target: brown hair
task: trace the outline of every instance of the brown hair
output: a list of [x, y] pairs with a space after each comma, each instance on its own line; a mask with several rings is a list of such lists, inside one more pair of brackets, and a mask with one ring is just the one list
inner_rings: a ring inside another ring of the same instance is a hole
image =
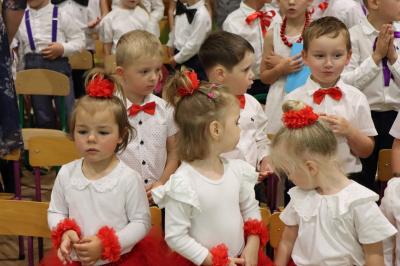
[[122, 91], [121, 86], [117, 80], [112, 76], [105, 74], [103, 70], [98, 69], [94, 69], [88, 73], [85, 80], [85, 87], [94, 78], [99, 75], [113, 83], [115, 87], [113, 96], [109, 98], [99, 97], [92, 97], [88, 95], [83, 96], [76, 102], [73, 110], [70, 116], [70, 121], [69, 125], [71, 138], [74, 140], [74, 133], [75, 129], [77, 112], [80, 110], [83, 110], [89, 113], [93, 114], [101, 110], [106, 110], [111, 111], [115, 118], [115, 122], [117, 123], [119, 132], [119, 136], [123, 141], [117, 145], [115, 152], [122, 152], [127, 146], [130, 141], [134, 136], [135, 132], [133, 127], [129, 124], [126, 108], [122, 101], [114, 94], [117, 93], [122, 95]]
[[329, 35], [330, 38], [335, 38], [339, 36], [339, 34], [343, 34], [346, 43], [346, 47], [347, 51], [351, 51], [351, 41], [349, 32], [345, 24], [341, 21], [335, 17], [327, 16], [328, 17], [323, 17], [312, 22], [305, 30], [303, 34], [304, 51], [307, 51], [309, 47], [311, 41], [322, 36]]
[[250, 43], [247, 40], [240, 36], [229, 32], [222, 31], [218, 31], [210, 34], [203, 43], [200, 48], [198, 55], [203, 67], [206, 71], [214, 66], [219, 64], [223, 66], [228, 70], [231, 71], [233, 67], [240, 63], [248, 52], [254, 53], [254, 49]]
[[201, 82], [198, 88], [194, 90], [192, 95], [181, 96], [179, 92], [182, 88], [192, 87], [192, 81], [185, 75], [184, 70], [176, 72], [167, 82], [164, 88], [164, 97], [169, 103], [175, 107], [175, 111], [174, 118], [179, 128], [177, 146], [177, 152], [180, 160], [189, 162], [203, 159], [208, 155], [210, 147], [209, 124], [214, 121], [222, 121], [226, 114], [227, 107], [233, 104], [238, 104], [238, 100], [234, 95], [230, 94], [225, 86], [205, 82]]
[[164, 55], [164, 51], [162, 46], [158, 38], [152, 34], [146, 31], [142, 30], [133, 30], [122, 35], [117, 44], [116, 49], [116, 62], [117, 66], [127, 66], [132, 65], [136, 61], [142, 57], [159, 58], [161, 62]]

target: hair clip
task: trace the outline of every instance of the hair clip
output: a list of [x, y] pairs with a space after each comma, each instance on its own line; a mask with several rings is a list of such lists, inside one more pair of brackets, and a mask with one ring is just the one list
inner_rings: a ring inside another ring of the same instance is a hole
[[299, 110], [291, 110], [284, 113], [283, 116], [282, 120], [285, 126], [290, 129], [297, 129], [312, 125], [317, 121], [319, 116], [315, 113], [314, 113], [312, 108], [309, 106], [307, 106]]
[[212, 92], [209, 92], [206, 94], [209, 99], [214, 99], [218, 96], [214, 93], [216, 92], [210, 91]]
[[184, 70], [183, 73], [190, 81], [190, 84], [187, 84], [187, 86], [178, 88], [177, 93], [182, 97], [189, 95], [193, 95], [194, 91], [198, 89], [199, 89], [200, 81], [198, 80], [197, 73], [193, 70]]
[[101, 75], [95, 75], [95, 77], [91, 79], [88, 83], [86, 87], [86, 91], [88, 95], [92, 97], [105, 98], [111, 98], [113, 95], [115, 85], [110, 80], [106, 79]]

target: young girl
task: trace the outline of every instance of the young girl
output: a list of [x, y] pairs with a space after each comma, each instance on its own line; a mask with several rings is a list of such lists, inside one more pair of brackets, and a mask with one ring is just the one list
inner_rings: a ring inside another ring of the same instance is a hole
[[87, 95], [79, 99], [72, 114], [70, 130], [77, 149], [83, 157], [62, 167], [55, 182], [48, 211], [48, 222], [52, 232], [52, 240], [57, 253], [44, 259], [41, 265], [60, 265], [73, 261], [78, 261], [84, 265], [100, 265], [112, 262], [116, 265], [161, 265], [163, 261], [153, 262], [161, 256], [154, 256], [150, 262], [149, 251], [144, 252], [143, 248], [153, 251], [161, 243], [157, 243], [153, 246], [147, 246], [153, 243], [147, 238], [143, 241], [150, 228], [150, 216], [147, 198], [141, 178], [138, 173], [131, 169], [116, 157], [116, 153], [125, 149], [132, 133], [124, 106], [120, 100], [112, 94], [117, 85], [112, 78], [99, 73], [89, 74], [89, 81], [87, 85]]
[[341, 171], [336, 161], [337, 143], [334, 133], [325, 125], [318, 120], [318, 115], [313, 112], [312, 108], [297, 101], [286, 101], [283, 106], [283, 119], [285, 127], [280, 129], [273, 139], [271, 155], [271, 165], [276, 172], [286, 174], [296, 186], [288, 192], [291, 198], [290, 202], [280, 216], [281, 220], [286, 224], [278, 250], [275, 262], [277, 266], [286, 266], [291, 256], [296, 265], [363, 265], [374, 266], [383, 265], [383, 254], [382, 241], [395, 234], [396, 230], [383, 215], [375, 202], [379, 198], [377, 194], [353, 181], [349, 180]]
[[239, 115], [240, 111], [238, 101], [235, 96], [226, 92], [226, 88], [213, 84], [199, 84], [196, 73], [188, 70], [184, 70], [175, 74], [166, 86], [165, 92], [167, 100], [175, 107], [175, 120], [179, 128], [179, 134], [177, 146], [179, 157], [182, 161], [181, 165], [166, 184], [152, 190], [153, 198], [158, 205], [166, 208], [165, 225], [165, 238], [169, 247], [183, 257], [177, 256], [173, 265], [234, 265], [238, 264], [257, 265], [267, 265], [269, 261], [261, 251], [267, 240], [266, 229], [261, 221], [258, 204], [254, 196], [254, 185], [257, 179], [257, 174], [252, 166], [242, 160], [226, 160], [220, 157], [220, 154], [234, 149], [239, 139], [240, 131], [238, 124]]
[[267, 84], [271, 84], [267, 97], [265, 110], [268, 116], [268, 134], [276, 134], [280, 127], [281, 107], [284, 97], [286, 94], [284, 90], [287, 75], [294, 72], [301, 70], [303, 63], [302, 64], [301, 53], [289, 58], [292, 44], [302, 42], [302, 34], [310, 22], [310, 14], [307, 8], [312, 1], [310, 0], [279, 0], [280, 12], [286, 16], [283, 19], [282, 23], [276, 23], [271, 30], [268, 31], [264, 42], [263, 53], [263, 59], [260, 66], [260, 77], [261, 81]]

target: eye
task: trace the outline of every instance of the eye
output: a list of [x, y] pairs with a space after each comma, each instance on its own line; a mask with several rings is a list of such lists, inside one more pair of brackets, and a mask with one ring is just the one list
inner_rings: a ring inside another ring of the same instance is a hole
[[81, 135], [83, 135], [87, 133], [87, 130], [78, 130], [77, 133]]
[[111, 134], [107, 131], [99, 131], [99, 134], [102, 135], [106, 135]]
[[315, 54], [314, 57], [318, 58], [322, 58], [325, 56], [321, 54]]
[[341, 53], [337, 53], [339, 54], [335, 54], [335, 58], [340, 58], [344, 55]]

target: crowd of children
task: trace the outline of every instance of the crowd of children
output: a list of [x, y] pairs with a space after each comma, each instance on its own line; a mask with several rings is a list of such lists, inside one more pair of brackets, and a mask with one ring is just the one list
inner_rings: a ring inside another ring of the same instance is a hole
[[[246, 0], [240, 1], [171, 0], [167, 9], [162, 0], [102, 0], [94, 1], [28, 0], [28, 6], [15, 39], [21, 64], [18, 69], [45, 68], [63, 73], [70, 78], [71, 88], [66, 107], [70, 122], [70, 134], [82, 158], [63, 166], [54, 182], [48, 214], [54, 249], [41, 263], [47, 265], [74, 263], [78, 265], [210, 265], [214, 266], [239, 265], [350, 265], [387, 266], [400, 265], [400, 237], [397, 231], [400, 227], [400, 148], [400, 73], [399, 44], [400, 0]], [[267, 229], [261, 219], [258, 201], [266, 201], [266, 180], [274, 175], [286, 184], [286, 205], [280, 217], [286, 227], [272, 262], [266, 255]], [[66, 57], [83, 49], [93, 51], [96, 33], [103, 44], [105, 55], [115, 54], [116, 66], [114, 76], [97, 68], [86, 74], [86, 83], [82, 87], [82, 73], [73, 73]], [[379, 209], [375, 183], [379, 150], [392, 148], [393, 179], [389, 182]], [[51, 96], [32, 96], [32, 105], [37, 127], [56, 128], [57, 122]], [[164, 237], [151, 231], [149, 204], [165, 209]], [[166, 49], [161, 43], [159, 22], [163, 17], [165, 9], [169, 15], [170, 31]], [[166, 51], [169, 57], [169, 77], [161, 77]], [[160, 97], [153, 94], [163, 78], [167, 78]]]

